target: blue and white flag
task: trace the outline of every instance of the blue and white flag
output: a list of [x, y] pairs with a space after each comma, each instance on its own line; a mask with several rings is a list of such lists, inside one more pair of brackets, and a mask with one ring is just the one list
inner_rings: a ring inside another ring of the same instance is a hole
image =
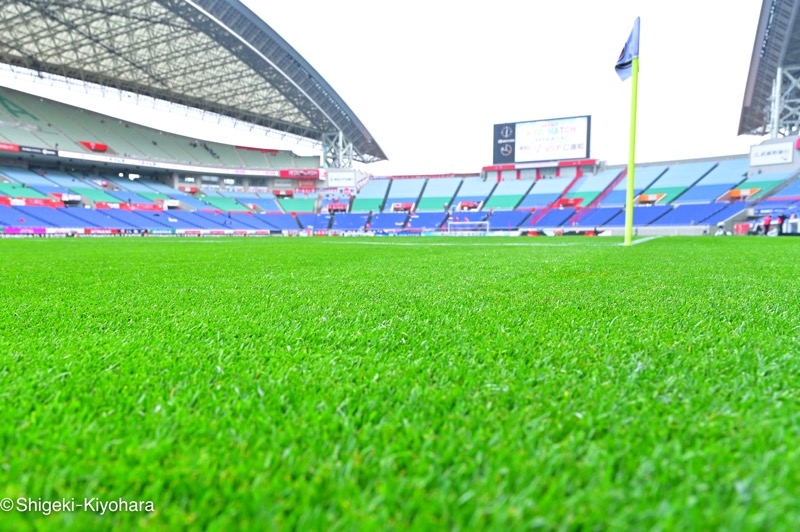
[[637, 17], [630, 35], [627, 40], [614, 68], [622, 81], [626, 80], [632, 76], [632, 65], [633, 59], [639, 57], [640, 23], [640, 18]]

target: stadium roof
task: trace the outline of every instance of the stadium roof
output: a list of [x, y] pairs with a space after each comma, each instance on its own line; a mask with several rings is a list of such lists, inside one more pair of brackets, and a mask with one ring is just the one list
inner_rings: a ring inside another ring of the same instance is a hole
[[6, 0], [0, 12], [0, 62], [133, 92], [216, 113], [302, 137], [319, 140], [338, 132], [353, 145], [353, 159], [363, 162], [374, 162], [387, 158], [371, 134], [334, 90], [286, 41], [238, 0]]
[[752, 134], [763, 135], [768, 129], [770, 118], [770, 106], [773, 82], [776, 77], [778, 67], [800, 67], [800, 28], [797, 23], [800, 0], [763, 0], [748, 77], [739, 128], [739, 134]]

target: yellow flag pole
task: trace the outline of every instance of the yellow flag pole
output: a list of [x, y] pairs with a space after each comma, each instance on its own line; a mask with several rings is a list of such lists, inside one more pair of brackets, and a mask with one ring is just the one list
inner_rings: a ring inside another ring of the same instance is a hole
[[634, 182], [635, 172], [635, 155], [636, 123], [638, 88], [639, 58], [635, 56], [632, 60], [632, 94], [630, 124], [630, 133], [629, 156], [627, 171], [626, 209], [625, 222], [624, 246], [632, 246], [633, 226]]

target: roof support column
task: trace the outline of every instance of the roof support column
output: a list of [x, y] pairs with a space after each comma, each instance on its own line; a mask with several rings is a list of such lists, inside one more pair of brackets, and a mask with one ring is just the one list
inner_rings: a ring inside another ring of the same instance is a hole
[[780, 125], [781, 104], [782, 102], [781, 91], [783, 71], [783, 67], [778, 67], [773, 83], [771, 102], [771, 112], [770, 137], [773, 139], [777, 138]]
[[326, 168], [351, 168], [354, 160], [354, 148], [352, 142], [346, 139], [341, 131], [333, 133], [325, 133], [322, 138], [323, 148], [323, 163]]
[[771, 98], [770, 127], [770, 138], [786, 137], [800, 133], [800, 66], [785, 66], [778, 68], [773, 86], [773, 94]]

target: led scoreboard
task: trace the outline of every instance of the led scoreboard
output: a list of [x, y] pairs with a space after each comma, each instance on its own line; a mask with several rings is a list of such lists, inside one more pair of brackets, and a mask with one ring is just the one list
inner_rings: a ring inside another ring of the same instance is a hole
[[512, 164], [533, 162], [571, 160], [572, 159], [588, 159], [590, 152], [590, 130], [591, 116], [583, 116], [500, 124], [494, 124], [493, 164]]

